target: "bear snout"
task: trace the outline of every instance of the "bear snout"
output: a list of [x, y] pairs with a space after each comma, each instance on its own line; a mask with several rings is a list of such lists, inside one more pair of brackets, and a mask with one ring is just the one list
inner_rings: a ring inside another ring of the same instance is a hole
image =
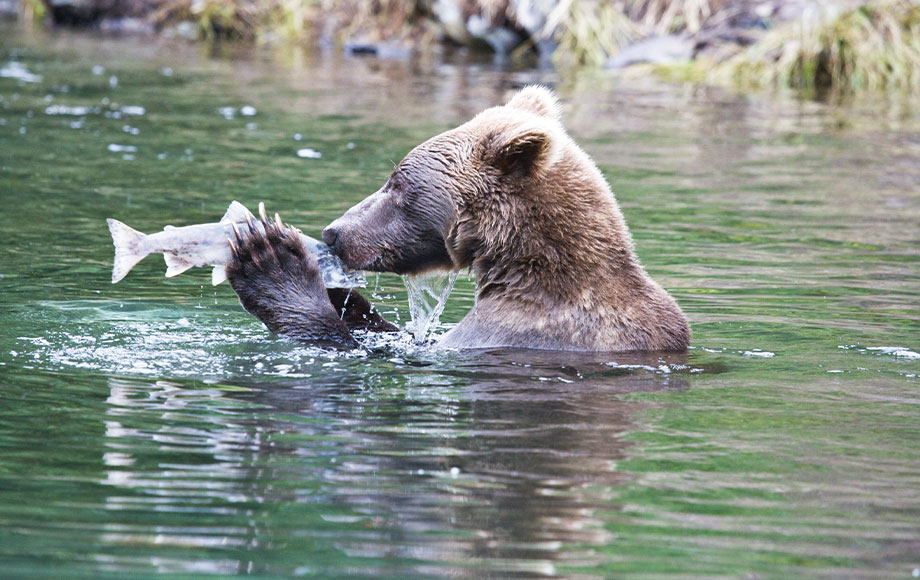
[[362, 270], [375, 269], [374, 264], [378, 260], [380, 252], [379, 244], [374, 243], [367, 235], [360, 223], [356, 224], [351, 216], [346, 215], [331, 222], [322, 232], [322, 239], [331, 248], [333, 253], [344, 261], [349, 267]]
[[322, 234], [322, 238], [324, 242], [334, 250], [338, 239], [339, 232], [337, 228], [331, 225], [323, 229]]

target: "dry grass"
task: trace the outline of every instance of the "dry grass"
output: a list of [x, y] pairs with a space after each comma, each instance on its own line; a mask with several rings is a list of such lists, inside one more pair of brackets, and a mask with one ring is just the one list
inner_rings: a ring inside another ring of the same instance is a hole
[[727, 2], [723, 0], [626, 0], [623, 4], [623, 13], [640, 26], [645, 35], [657, 35], [684, 32], [695, 34], [700, 31], [706, 21], [720, 10]]
[[177, 22], [188, 21], [194, 22], [197, 26], [199, 36], [203, 39], [210, 40], [217, 38], [240, 39], [254, 39], [268, 18], [271, 6], [277, 2], [238, 0], [166, 0], [159, 9], [154, 12], [151, 19], [158, 27]]
[[560, 47], [555, 55], [557, 62], [579, 64], [600, 65], [611, 55], [616, 53], [638, 36], [636, 27], [614, 3], [601, 0], [562, 0], [549, 16], [545, 30], [555, 31], [555, 39]]
[[425, 0], [166, 0], [151, 18], [156, 25], [165, 26], [183, 21], [195, 22], [201, 39], [209, 40], [223, 38], [252, 40], [272, 36], [281, 36], [294, 40], [308, 40], [321, 25], [341, 37], [359, 34], [371, 40], [391, 40], [408, 37], [419, 28], [418, 24], [427, 16]]
[[808, 15], [793, 23], [770, 33], [750, 48], [714, 68], [709, 78], [717, 80], [731, 80], [744, 86], [786, 85], [808, 91], [827, 89], [840, 90], [861, 89], [905, 88], [914, 91], [920, 89], [920, 6], [908, 0], [886, 0], [870, 3], [832, 18], [816, 14]]
[[19, 10], [22, 21], [30, 26], [44, 21], [46, 14], [46, 8], [44, 4], [41, 0], [20, 0]]
[[319, 12], [323, 14], [323, 20], [331, 21], [339, 37], [359, 36], [375, 41], [387, 40], [396, 41], [412, 38], [421, 42], [423, 36], [427, 37], [427, 19], [429, 15], [426, 2], [419, 0], [321, 0]]
[[726, 0], [624, 0], [616, 3], [606, 0], [562, 0], [550, 16], [546, 29], [553, 30], [560, 49], [556, 60], [580, 64], [595, 65], [601, 64], [635, 40], [651, 36], [679, 33], [696, 34], [726, 4]]
[[[680, 73], [696, 77], [702, 70], [710, 82], [732, 82], [745, 86], [787, 85], [805, 90], [903, 88], [920, 91], [920, 0], [870, 0], [863, 6], [837, 15], [808, 11], [798, 20], [771, 31], [746, 50], [731, 44], [728, 51], [708, 53], [724, 61], [715, 64], [697, 63]], [[417, 46], [433, 39], [437, 25], [431, 9], [435, 0], [155, 0], [159, 7], [151, 19], [162, 27], [189, 20], [196, 23], [200, 38], [256, 39], [281, 36], [300, 42], [313, 40], [318, 29], [327, 39], [355, 37], [372, 42], [385, 41]], [[558, 0], [542, 31], [532, 41], [551, 37], [559, 45], [554, 58], [561, 66], [600, 65], [635, 40], [655, 35], [705, 33], [742, 8], [728, 0]], [[460, 0], [464, 14], [477, 13], [496, 26], [515, 22], [514, 3], [507, 0]], [[24, 20], [41, 20], [45, 11], [41, 0], [20, 0]]]

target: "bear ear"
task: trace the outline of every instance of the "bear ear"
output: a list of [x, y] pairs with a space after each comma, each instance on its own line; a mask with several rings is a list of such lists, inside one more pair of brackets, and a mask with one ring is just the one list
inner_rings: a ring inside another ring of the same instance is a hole
[[531, 85], [526, 87], [519, 92], [508, 102], [506, 106], [533, 113], [537, 115], [560, 121], [561, 115], [559, 102], [553, 92], [548, 88], [538, 85]]
[[496, 168], [504, 175], [512, 175], [522, 177], [529, 177], [538, 176], [552, 165], [555, 149], [553, 142], [553, 138], [548, 131], [538, 127], [522, 127], [515, 131], [501, 131], [488, 136], [485, 143], [485, 158], [487, 163]]

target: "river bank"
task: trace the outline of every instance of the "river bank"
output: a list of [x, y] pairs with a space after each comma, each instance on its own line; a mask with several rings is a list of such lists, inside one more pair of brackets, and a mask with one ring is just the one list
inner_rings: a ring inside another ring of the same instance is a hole
[[810, 93], [872, 89], [920, 90], [920, 4], [911, 0], [745, 0], [730, 2], [723, 0], [629, 0], [617, 3], [587, 0], [281, 0], [0, 0], [0, 14], [16, 15], [21, 21], [59, 27], [89, 27], [116, 34], [156, 35], [190, 41], [242, 41], [264, 43], [292, 42], [387, 58], [407, 58], [416, 53], [451, 47], [492, 52], [499, 59], [529, 59], [539, 66], [620, 68], [642, 65], [671, 76], [740, 87], [788, 86]]

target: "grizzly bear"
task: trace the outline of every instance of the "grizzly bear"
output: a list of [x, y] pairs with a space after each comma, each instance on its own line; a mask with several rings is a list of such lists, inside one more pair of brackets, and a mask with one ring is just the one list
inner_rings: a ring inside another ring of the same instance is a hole
[[[410, 274], [436, 270], [472, 269], [476, 282], [476, 304], [458, 325], [439, 338], [442, 346], [453, 348], [511, 347], [582, 351], [683, 351], [689, 346], [689, 323], [672, 297], [648, 276], [636, 257], [630, 233], [611, 190], [598, 168], [563, 129], [558, 101], [548, 89], [533, 85], [518, 92], [506, 105], [486, 109], [460, 127], [435, 136], [412, 150], [398, 165], [384, 186], [323, 229], [323, 240], [353, 269]], [[263, 321], [276, 334], [309, 341], [354, 345], [351, 329], [394, 330], [360, 294], [323, 288], [316, 261], [297, 239], [278, 225], [238, 239], [226, 274], [245, 308]]]

